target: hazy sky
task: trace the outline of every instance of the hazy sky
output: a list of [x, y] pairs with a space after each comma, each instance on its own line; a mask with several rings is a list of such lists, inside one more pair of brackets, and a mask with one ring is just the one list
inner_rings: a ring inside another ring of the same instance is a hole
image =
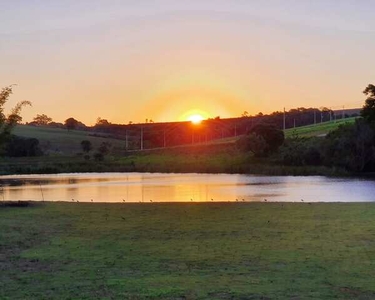
[[98, 116], [117, 123], [140, 122], [147, 118], [157, 121], [181, 120], [190, 110], [201, 110], [211, 116], [231, 117], [238, 116], [245, 110], [252, 114], [302, 106], [361, 107], [364, 97], [361, 92], [368, 83], [375, 83], [375, 17], [375, 1], [317, 0], [313, 1], [199, 0], [182, 1], [174, 0], [89, 0], [0, 0], [0, 88], [17, 82], [10, 104], [25, 99], [33, 102], [33, 107], [23, 110], [24, 120], [29, 121], [38, 113], [46, 113], [58, 122], [72, 116], [88, 124], [93, 124]]

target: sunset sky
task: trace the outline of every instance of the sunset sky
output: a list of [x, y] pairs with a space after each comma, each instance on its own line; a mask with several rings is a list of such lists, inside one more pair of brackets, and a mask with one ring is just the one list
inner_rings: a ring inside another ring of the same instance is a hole
[[0, 66], [0, 87], [16, 83], [15, 92], [9, 104], [13, 105], [20, 100], [31, 100], [34, 107], [25, 109], [22, 115], [27, 122], [38, 113], [45, 113], [60, 122], [71, 116], [92, 125], [99, 116], [115, 123], [142, 122], [147, 118], [156, 121], [170, 121], [186, 119], [190, 113], [200, 112], [209, 117], [237, 117], [245, 110], [252, 114], [303, 106], [360, 107], [365, 99], [362, 91], [368, 83], [375, 83], [375, 32], [375, 1], [320, 0], [308, 1], [192, 0], [188, 1], [166, 0], [136, 0], [132, 1], [118, 0], [0, 0]]

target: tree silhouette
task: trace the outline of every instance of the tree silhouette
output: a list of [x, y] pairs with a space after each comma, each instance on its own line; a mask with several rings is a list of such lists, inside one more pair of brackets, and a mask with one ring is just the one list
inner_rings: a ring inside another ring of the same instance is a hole
[[68, 130], [72, 130], [76, 129], [79, 123], [76, 119], [72, 118], [67, 118], [69, 119], [65, 120], [65, 126]]
[[369, 84], [363, 92], [364, 94], [368, 96], [363, 107], [361, 111], [361, 115], [366, 121], [370, 122], [374, 122], [375, 120], [375, 87], [373, 84]]
[[13, 92], [13, 86], [9, 86], [4, 88], [0, 91], [0, 145], [6, 141], [10, 136], [12, 130], [17, 123], [21, 120], [20, 113], [24, 106], [31, 106], [31, 101], [22, 101], [17, 104], [11, 111], [11, 112], [7, 117], [4, 113], [4, 104], [8, 101], [10, 96]]
[[38, 125], [47, 125], [52, 122], [52, 118], [51, 118], [44, 114], [38, 114], [36, 115], [38, 116], [34, 117], [33, 122], [37, 124]]
[[111, 123], [106, 119], [101, 119], [103, 118], [98, 117], [95, 125], [97, 126], [110, 125]]

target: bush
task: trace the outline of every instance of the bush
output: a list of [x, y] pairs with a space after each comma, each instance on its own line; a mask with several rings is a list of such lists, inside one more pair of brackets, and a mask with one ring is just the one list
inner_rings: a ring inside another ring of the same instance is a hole
[[108, 154], [110, 152], [111, 144], [107, 142], [102, 142], [98, 149], [98, 152], [102, 154], [103, 156]]
[[43, 151], [40, 149], [39, 144], [39, 140], [35, 138], [24, 138], [12, 135], [9, 139], [5, 146], [5, 154], [6, 156], [15, 157], [20, 157], [39, 156], [43, 155]]
[[324, 145], [324, 163], [329, 166], [336, 166], [343, 167], [348, 170], [357, 172], [368, 171], [375, 171], [375, 133], [371, 125], [363, 120], [357, 120], [355, 124], [348, 124], [340, 126], [338, 129], [328, 134], [326, 137]]
[[257, 135], [253, 133], [250, 134], [242, 137], [236, 142], [236, 145], [237, 149], [243, 152], [248, 152], [248, 151], [252, 152], [255, 156], [261, 156], [265, 155], [267, 147], [267, 144], [263, 137]]
[[320, 150], [321, 146], [321, 140], [318, 138], [294, 138], [290, 139], [287, 139], [284, 144], [280, 149], [278, 155], [279, 160], [285, 165], [295, 166], [314, 165], [314, 166], [322, 164], [322, 156]]
[[270, 124], [262, 123], [264, 124], [260, 124], [256, 125], [250, 129], [249, 134], [254, 134], [258, 136], [263, 138], [266, 144], [264, 151], [265, 154], [276, 152], [280, 146], [284, 143], [285, 136], [283, 131], [277, 128], [274, 125]]
[[104, 159], [104, 155], [102, 153], [98, 152], [94, 154], [94, 157], [95, 161], [103, 161]]

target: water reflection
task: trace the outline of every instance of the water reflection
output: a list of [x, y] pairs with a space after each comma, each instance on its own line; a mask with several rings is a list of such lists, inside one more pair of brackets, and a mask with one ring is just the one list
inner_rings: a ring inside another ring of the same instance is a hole
[[316, 176], [312, 177], [293, 177], [289, 176], [279, 177], [215, 174], [160, 174], [138, 173], [88, 173], [82, 174], [30, 175], [0, 176], [0, 200], [31, 200], [40, 201], [44, 199], [51, 201], [109, 202], [182, 202], [239, 201], [247, 201], [318, 202], [366, 202], [375, 200], [375, 182], [371, 180], [357, 179], [339, 179]]

